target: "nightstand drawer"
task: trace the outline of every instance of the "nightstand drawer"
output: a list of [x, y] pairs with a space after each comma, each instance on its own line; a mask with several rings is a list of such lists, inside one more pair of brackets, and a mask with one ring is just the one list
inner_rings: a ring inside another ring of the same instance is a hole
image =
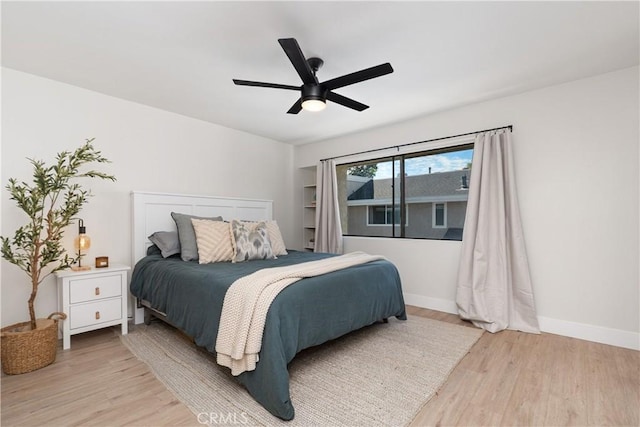
[[84, 304], [75, 305], [70, 307], [70, 315], [68, 321], [71, 329], [80, 328], [120, 319], [122, 318], [122, 298], [115, 298], [107, 300]]
[[122, 276], [119, 274], [109, 276], [86, 278], [79, 278], [74, 280], [70, 280], [69, 291], [70, 292], [69, 299], [70, 303], [73, 304], [80, 302], [87, 302], [112, 297], [121, 296], [122, 292]]

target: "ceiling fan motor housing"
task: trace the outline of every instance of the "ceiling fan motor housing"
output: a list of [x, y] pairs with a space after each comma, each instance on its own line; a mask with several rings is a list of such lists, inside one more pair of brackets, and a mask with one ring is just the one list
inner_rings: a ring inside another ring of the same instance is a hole
[[326, 101], [327, 93], [328, 92], [322, 85], [318, 84], [304, 84], [302, 87], [302, 101], [311, 100], [320, 100], [324, 102]]

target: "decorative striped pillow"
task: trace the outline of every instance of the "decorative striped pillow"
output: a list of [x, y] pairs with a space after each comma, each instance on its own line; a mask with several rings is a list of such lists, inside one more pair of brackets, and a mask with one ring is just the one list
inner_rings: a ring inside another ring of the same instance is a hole
[[230, 224], [222, 221], [218, 221], [195, 219], [191, 219], [196, 237], [198, 251], [199, 263], [202, 264], [220, 262], [232, 261], [234, 254]]

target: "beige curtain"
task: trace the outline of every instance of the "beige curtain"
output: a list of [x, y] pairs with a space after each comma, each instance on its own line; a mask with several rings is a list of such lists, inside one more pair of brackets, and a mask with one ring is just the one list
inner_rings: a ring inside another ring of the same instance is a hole
[[340, 218], [338, 200], [338, 188], [334, 160], [326, 160], [320, 162], [317, 167], [316, 194], [316, 218], [315, 241], [314, 252], [326, 252], [340, 254], [343, 250], [342, 232]]
[[461, 317], [490, 332], [510, 329], [533, 333], [540, 333], [536, 312], [517, 199], [511, 147], [511, 130], [505, 129], [476, 135], [466, 216], [463, 234], [461, 261], [459, 267], [456, 303]]

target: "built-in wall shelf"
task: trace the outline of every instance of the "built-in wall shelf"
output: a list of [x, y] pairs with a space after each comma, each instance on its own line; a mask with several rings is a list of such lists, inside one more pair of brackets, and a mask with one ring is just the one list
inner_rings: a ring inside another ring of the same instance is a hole
[[302, 193], [302, 202], [303, 206], [302, 219], [303, 231], [302, 235], [303, 239], [302, 245], [305, 250], [313, 251], [315, 246], [315, 228], [316, 206], [316, 186], [315, 182], [316, 176], [316, 167], [310, 167], [308, 168], [302, 168], [303, 182]]

